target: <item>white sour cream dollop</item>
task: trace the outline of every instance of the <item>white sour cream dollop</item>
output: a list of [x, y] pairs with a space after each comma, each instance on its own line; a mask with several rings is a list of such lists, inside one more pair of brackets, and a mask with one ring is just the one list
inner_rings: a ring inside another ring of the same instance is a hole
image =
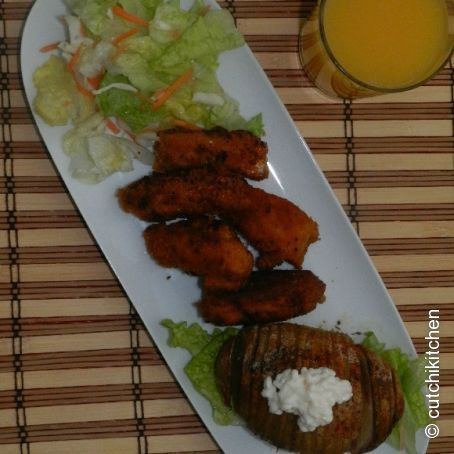
[[329, 424], [333, 419], [333, 409], [334, 405], [346, 402], [352, 398], [352, 386], [348, 380], [339, 379], [333, 370], [328, 368], [309, 368], [303, 367], [300, 372], [294, 369], [288, 369], [277, 375], [273, 381], [271, 377], [265, 378], [262, 394], [268, 401], [269, 412], [279, 415], [285, 412], [291, 413], [299, 416], [297, 423], [299, 428], [303, 432], [313, 432], [317, 427]]

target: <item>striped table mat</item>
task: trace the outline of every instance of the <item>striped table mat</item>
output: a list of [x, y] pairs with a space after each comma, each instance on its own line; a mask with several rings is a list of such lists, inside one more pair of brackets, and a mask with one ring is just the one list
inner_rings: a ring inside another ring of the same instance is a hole
[[[214, 453], [220, 451], [175, 382], [90, 235], [61, 182], [38, 135], [25, 102], [18, 60], [21, 29], [32, 0], [0, 0], [0, 439], [1, 454], [90, 453]], [[297, 51], [297, 38], [301, 20], [312, 8], [315, 0], [228, 0], [222, 5], [232, 12], [239, 27], [312, 150], [368, 250], [386, 284], [420, 353], [426, 352], [429, 310], [439, 310], [441, 374], [439, 436], [430, 442], [429, 453], [454, 454], [454, 88], [452, 63], [424, 86], [412, 91], [350, 103], [328, 100], [316, 91], [301, 71]]]

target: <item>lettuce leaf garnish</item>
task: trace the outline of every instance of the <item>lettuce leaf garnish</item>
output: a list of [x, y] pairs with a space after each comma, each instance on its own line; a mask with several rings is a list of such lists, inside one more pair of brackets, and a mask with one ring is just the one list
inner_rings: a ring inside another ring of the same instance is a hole
[[202, 328], [199, 324], [195, 323], [188, 326], [187, 322], [176, 323], [169, 319], [165, 319], [160, 323], [169, 330], [169, 337], [168, 344], [172, 347], [179, 347], [188, 350], [192, 357], [185, 367], [185, 372], [193, 384], [195, 389], [209, 401], [213, 410], [213, 418], [216, 423], [220, 425], [228, 425], [233, 423], [237, 419], [233, 410], [225, 404], [216, 384], [215, 371], [215, 361], [221, 347], [227, 339], [233, 336], [237, 333], [237, 329], [230, 327], [223, 330], [216, 328], [210, 333]]
[[408, 454], [417, 454], [415, 443], [415, 436], [418, 429], [427, 425], [430, 421], [424, 395], [422, 390], [425, 385], [426, 376], [425, 367], [426, 363], [424, 357], [420, 357], [412, 359], [398, 348], [386, 349], [385, 345], [379, 341], [374, 333], [368, 331], [362, 343], [364, 346], [381, 357], [393, 367], [399, 377], [402, 387], [405, 403], [405, 407], [403, 415], [399, 422], [394, 428], [387, 441], [390, 444], [398, 450], [405, 449]]

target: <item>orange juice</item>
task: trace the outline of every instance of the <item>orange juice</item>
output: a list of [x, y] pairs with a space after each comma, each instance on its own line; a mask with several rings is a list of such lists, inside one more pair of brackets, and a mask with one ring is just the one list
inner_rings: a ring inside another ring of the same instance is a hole
[[355, 78], [369, 85], [382, 88], [397, 88], [411, 85], [427, 78], [440, 66], [444, 59], [445, 51], [449, 44], [447, 7], [444, 1], [440, 0], [327, 0], [323, 16], [324, 27], [327, 44], [340, 66]]
[[349, 97], [366, 96], [377, 92], [402, 90], [421, 83], [433, 75], [448, 57], [453, 45], [453, 37], [449, 19], [454, 9], [454, 2], [447, 0], [321, 0], [320, 5], [304, 26], [302, 32], [302, 60], [310, 78], [323, 90], [327, 92], [334, 91], [336, 96]]

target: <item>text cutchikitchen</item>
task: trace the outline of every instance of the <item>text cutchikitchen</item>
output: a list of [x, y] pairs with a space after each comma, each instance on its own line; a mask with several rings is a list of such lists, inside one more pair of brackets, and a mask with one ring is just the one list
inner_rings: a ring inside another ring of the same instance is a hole
[[439, 309], [434, 309], [429, 311], [429, 323], [428, 321], [429, 333], [425, 338], [428, 342], [428, 349], [425, 354], [426, 363], [425, 367], [427, 372], [427, 377], [425, 381], [428, 392], [426, 396], [428, 400], [429, 412], [430, 418], [435, 419], [439, 418], [440, 414], [439, 408], [440, 404], [440, 387], [439, 383], [440, 379], [440, 332]]

